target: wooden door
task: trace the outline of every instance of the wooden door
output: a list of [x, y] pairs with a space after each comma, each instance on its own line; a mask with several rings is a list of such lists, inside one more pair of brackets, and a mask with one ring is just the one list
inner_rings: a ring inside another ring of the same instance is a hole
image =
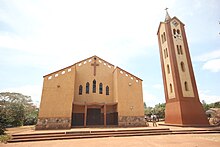
[[88, 108], [87, 111], [87, 125], [101, 125], [101, 109], [99, 108]]

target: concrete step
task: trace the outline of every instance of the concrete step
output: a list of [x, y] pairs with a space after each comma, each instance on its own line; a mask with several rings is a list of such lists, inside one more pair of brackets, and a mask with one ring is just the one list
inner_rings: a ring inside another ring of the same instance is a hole
[[139, 133], [146, 132], [144, 133], [151, 132], [156, 132], [169, 131], [169, 128], [165, 129], [149, 129], [133, 130], [115, 130], [99, 131], [82, 131], [78, 132], [74, 131], [68, 132], [61, 132], [55, 133], [57, 132], [51, 133], [42, 133], [26, 134], [18, 134], [12, 135], [14, 139], [29, 138], [36, 138], [41, 137], [41, 138], [45, 137], [49, 137], [64, 136], [77, 136], [82, 135], [80, 136], [89, 135], [95, 134], [93, 135], [107, 134], [105, 135], [110, 134], [120, 134], [135, 133]]
[[148, 129], [144, 130], [120, 130], [102, 131], [94, 131], [72, 132], [54, 133], [47, 133], [29, 134], [20, 134], [12, 135], [12, 140], [8, 141], [11, 143], [12, 142], [18, 142], [37, 141], [49, 140], [66, 139], [73, 139], [92, 138], [110, 137], [114, 137], [133, 136], [154, 135], [165, 134], [169, 134], [172, 132], [168, 129]]
[[168, 128], [164, 128], [166, 129], [138, 129], [128, 130], [130, 129], [124, 130], [113, 130], [93, 131], [73, 131], [63, 132], [43, 133], [23, 134], [18, 134], [12, 135], [12, 139], [8, 141], [9, 143], [18, 142], [24, 142], [37, 141], [54, 140], [73, 139], [77, 139], [94, 138], [113, 137], [121, 137], [136, 136], [140, 136], [159, 135], [166, 135], [185, 134], [196, 134], [215, 133], [220, 133], [220, 130], [217, 129], [213, 130], [206, 129], [200, 130], [171, 130]]
[[151, 132], [153, 133], [138, 133], [122, 134], [106, 134], [108, 135], [102, 134], [98, 134], [100, 135], [94, 134], [90, 135], [78, 136], [60, 136], [52, 137], [48, 137], [40, 138], [42, 137], [36, 138], [29, 138], [17, 139], [13, 139], [9, 141], [9, 143], [18, 142], [24, 142], [37, 141], [54, 140], [72, 139], [81, 139], [92, 138], [96, 138], [113, 137], [121, 137], [136, 136], [140, 136], [157, 135], [168, 135], [172, 133], [173, 132], [161, 132], [155, 133]]

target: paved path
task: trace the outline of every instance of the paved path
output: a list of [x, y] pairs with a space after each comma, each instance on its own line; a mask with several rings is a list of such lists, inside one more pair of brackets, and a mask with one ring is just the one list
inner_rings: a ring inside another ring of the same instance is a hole
[[[148, 136], [144, 136], [122, 137], [117, 137], [99, 138], [83, 139], [63, 140], [43, 141], [35, 142], [13, 143], [4, 144], [0, 143], [0, 147], [74, 147], [111, 147], [148, 147], [146, 146], [153, 147], [181, 147], [220, 147], [220, 134], [186, 134], [184, 135], [166, 135]], [[124, 128], [76, 128], [69, 130], [49, 130], [37, 131], [33, 130], [33, 127], [22, 127], [19, 129], [15, 129], [9, 130], [10, 134], [37, 133], [45, 132], [72, 131], [79, 131], [102, 130], [112, 130], [116, 129], [119, 130]], [[162, 128], [171, 128], [169, 129], [174, 130], [201, 129], [205, 128], [183, 127], [161, 126], [156, 127], [152, 127], [152, 125], [150, 122], [150, 127], [143, 127], [145, 129]], [[143, 128], [125, 128], [127, 129], [144, 129]]]
[[177, 147], [220, 147], [220, 135], [218, 134], [202, 134], [198, 135], [194, 134], [190, 134], [186, 135], [161, 135], [155, 136], [125, 137], [116, 137], [102, 138], [82, 139], [66, 140], [46, 141], [32, 142], [16, 143], [0, 144], [1, 147], [74, 147], [126, 147]]
[[133, 127], [127, 128], [122, 128], [118, 127], [108, 128], [101, 127], [95, 128], [74, 128], [66, 130], [34, 130], [34, 126], [26, 126], [14, 128], [9, 128], [7, 132], [7, 134], [19, 134], [40, 133], [44, 133], [61, 132], [72, 132], [77, 131], [75, 132], [82, 131], [96, 131], [113, 130], [122, 130], [127, 129], [125, 130], [140, 129], [160, 129], [169, 128], [171, 130], [193, 130], [208, 129], [212, 129], [216, 128], [220, 129], [220, 125], [219, 127], [185, 127], [167, 126], [162, 126], [158, 125], [158, 127], [153, 127], [152, 123], [150, 121], [149, 125], [151, 126], [147, 127], [137, 127], [131, 128]]

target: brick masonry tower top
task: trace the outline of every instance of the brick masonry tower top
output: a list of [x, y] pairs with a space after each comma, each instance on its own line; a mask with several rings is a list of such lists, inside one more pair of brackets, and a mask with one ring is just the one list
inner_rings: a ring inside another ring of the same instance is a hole
[[166, 103], [165, 120], [165, 124], [186, 125], [208, 125], [208, 121], [205, 114], [201, 104], [199, 100], [198, 92], [194, 75], [190, 54], [187, 41], [184, 25], [180, 20], [176, 17], [171, 18], [168, 13], [166, 8], [166, 14], [165, 21], [160, 23], [157, 34], [158, 36], [158, 40], [160, 51], [160, 56], [164, 87]]

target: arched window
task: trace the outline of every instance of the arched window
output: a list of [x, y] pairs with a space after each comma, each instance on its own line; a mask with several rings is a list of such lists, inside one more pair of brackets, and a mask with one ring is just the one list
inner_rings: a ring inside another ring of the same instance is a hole
[[89, 94], [89, 82], [87, 82], [86, 85], [86, 94]]
[[168, 75], [170, 72], [170, 68], [168, 64], [167, 65], [167, 71]]
[[180, 54], [180, 52], [179, 45], [176, 45], [177, 49], [177, 53]]
[[170, 93], [174, 92], [173, 91], [172, 84], [170, 82]]
[[110, 87], [106, 86], [106, 95], [109, 95], [109, 88]]
[[161, 35], [161, 39], [162, 43], [164, 42], [163, 35]]
[[177, 30], [173, 29], [173, 34], [176, 35], [176, 31]]
[[185, 71], [185, 66], [183, 62], [180, 63], [181, 67], [181, 69], [184, 73]]
[[103, 92], [103, 84], [101, 82], [99, 85], [99, 94], [102, 94]]
[[165, 32], [163, 33], [164, 37], [164, 43], [166, 41], [166, 37]]
[[173, 35], [175, 39], [176, 37], [176, 29], [173, 29], [173, 33], [175, 35]]
[[96, 80], [93, 80], [93, 93], [96, 93]]
[[166, 52], [164, 48], [164, 58], [166, 58]]
[[82, 95], [83, 87], [81, 84], [79, 87], [79, 95]]
[[184, 85], [185, 87], [185, 91], [189, 91], [188, 84], [185, 80]]
[[177, 30], [177, 34], [180, 34], [180, 30], [178, 28]]
[[180, 44], [179, 48], [181, 56], [183, 54], [182, 50], [182, 46]]
[[168, 52], [166, 47], [166, 57], [168, 57]]

